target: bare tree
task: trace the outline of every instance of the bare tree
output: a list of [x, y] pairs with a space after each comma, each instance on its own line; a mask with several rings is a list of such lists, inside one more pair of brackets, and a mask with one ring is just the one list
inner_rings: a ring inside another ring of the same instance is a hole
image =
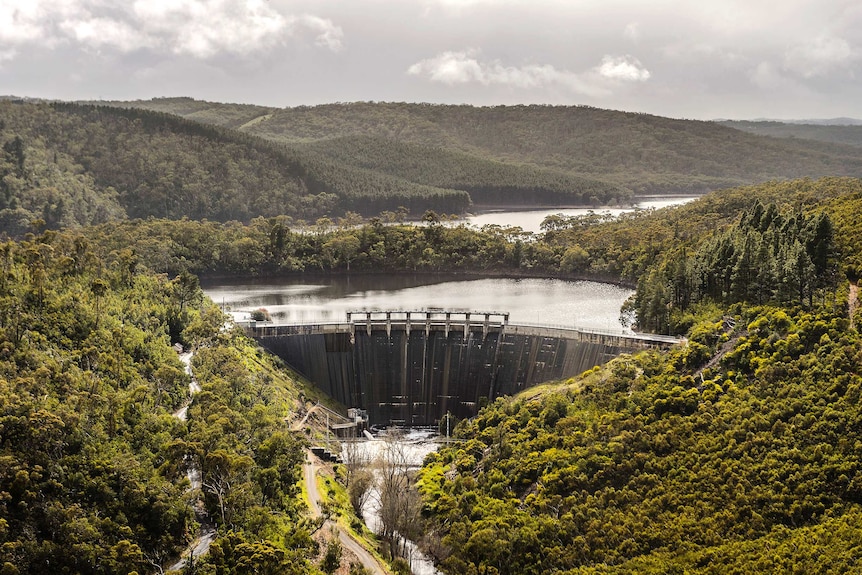
[[420, 500], [417, 492], [413, 487], [413, 482], [409, 472], [409, 460], [402, 434], [391, 431], [387, 436], [380, 466], [379, 495], [379, 513], [381, 524], [381, 536], [389, 542], [392, 557], [398, 556], [400, 542], [403, 537], [412, 537], [417, 530], [419, 518]]
[[350, 501], [357, 515], [361, 517], [363, 508], [371, 494], [371, 488], [374, 482], [374, 477], [371, 467], [372, 459], [369, 452], [365, 447], [364, 442], [358, 441], [355, 437], [343, 442], [345, 459], [346, 483]]

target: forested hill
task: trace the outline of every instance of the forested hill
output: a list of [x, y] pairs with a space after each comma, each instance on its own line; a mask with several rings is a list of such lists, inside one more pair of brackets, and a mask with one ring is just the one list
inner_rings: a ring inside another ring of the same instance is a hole
[[[197, 534], [200, 520], [212, 524], [218, 531], [206, 557], [194, 556], [195, 573], [320, 573], [311, 562], [318, 550], [310, 536], [299, 491], [304, 440], [286, 429], [285, 419], [296, 415], [301, 386], [239, 332], [225, 331], [222, 311], [204, 299], [195, 277], [184, 273], [172, 280], [143, 266], [129, 245], [113, 253], [75, 233], [46, 231], [24, 242], [0, 242], [0, 567], [3, 574], [72, 573], [84, 575], [164, 573]], [[202, 390], [191, 398], [190, 380], [172, 345], [178, 343], [197, 349], [190, 363]], [[199, 471], [201, 484], [194, 490], [186, 477], [191, 468]]]
[[[484, 107], [395, 103], [343, 103], [262, 111], [255, 120], [247, 120], [242, 130], [274, 141], [314, 144], [314, 149], [355, 165], [392, 166], [391, 157], [378, 165], [361, 153], [361, 144], [351, 144], [358, 151], [345, 155], [344, 138], [369, 137], [387, 140], [393, 146], [408, 143], [464, 153], [484, 159], [533, 166], [622, 186], [639, 193], [686, 191], [697, 192], [772, 179], [832, 175], [862, 175], [862, 159], [856, 148], [840, 144], [761, 137], [710, 122], [682, 120], [585, 107], [545, 106], [508, 106]], [[179, 98], [111, 103], [122, 106], [146, 107], [225, 125], [246, 111], [241, 105], [211, 104]], [[434, 171], [445, 172], [447, 165], [427, 159]], [[336, 137], [330, 150], [325, 144]], [[396, 158], [403, 153], [391, 152]]]
[[733, 121], [727, 120], [720, 122], [722, 125], [755, 134], [780, 138], [789, 138], [815, 140], [823, 142], [849, 145], [862, 147], [862, 125], [811, 124], [770, 121]]
[[[688, 336], [686, 344], [667, 353], [649, 352], [624, 356], [571, 380], [530, 390], [514, 398], [502, 398], [456, 428], [456, 443], [427, 459], [419, 483], [432, 524], [428, 538], [445, 574], [493, 573], [500, 575], [589, 574], [858, 573], [862, 547], [862, 334], [862, 319], [855, 301], [862, 220], [862, 189], [857, 179], [812, 181], [803, 180], [712, 194], [685, 207], [648, 214], [612, 224], [579, 221], [552, 240], [578, 247], [591, 258], [616, 251], [625, 243], [624, 259], [645, 269], [637, 300], [640, 321], [653, 321], [659, 314]], [[605, 228], [608, 233], [584, 234], [585, 227]]]
[[380, 172], [350, 166], [310, 152], [235, 131], [152, 111], [64, 104], [39, 104], [5, 101], [0, 106], [0, 230], [18, 236], [34, 218], [41, 218], [51, 227], [85, 225], [130, 217], [134, 218], [159, 217], [175, 219], [249, 220], [255, 217], [281, 215], [309, 219], [355, 211], [370, 215], [404, 206], [417, 215], [431, 209], [447, 213], [463, 212], [471, 201], [466, 191], [422, 185]]

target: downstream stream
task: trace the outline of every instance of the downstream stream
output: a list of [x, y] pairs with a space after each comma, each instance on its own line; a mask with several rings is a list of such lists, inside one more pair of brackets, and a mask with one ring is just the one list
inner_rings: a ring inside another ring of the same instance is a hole
[[[382, 435], [372, 440], [359, 440], [353, 443], [343, 442], [342, 447], [342, 459], [349, 464], [352, 457], [359, 461], [372, 465], [379, 469], [381, 461], [386, 460], [387, 464], [397, 466], [402, 473], [417, 471], [422, 465], [425, 457], [439, 447], [437, 434], [429, 430], [414, 429], [407, 431], [401, 436], [395, 438]], [[408, 561], [413, 575], [441, 575], [431, 560], [425, 556], [415, 543], [402, 537], [400, 543], [403, 549], [404, 558]], [[380, 533], [381, 529], [380, 508], [380, 491], [378, 486], [381, 480], [378, 472], [376, 477], [377, 485], [372, 487], [362, 509], [363, 520], [372, 531]]]
[[[182, 570], [185, 566], [189, 557], [198, 557], [208, 552], [211, 543], [215, 540], [216, 534], [215, 528], [207, 522], [201, 506], [197, 505], [199, 501], [192, 507], [201, 525], [197, 536], [173, 565], [169, 566], [167, 570]], [[192, 372], [191, 363], [193, 356], [193, 352], [187, 352], [180, 355], [180, 359], [186, 372], [190, 376], [189, 389], [189, 399], [172, 415], [183, 422], [187, 421], [187, 412], [193, 396], [202, 390]], [[187, 469], [187, 477], [190, 484], [189, 491], [200, 490], [202, 485], [201, 472], [197, 467], [192, 465]]]

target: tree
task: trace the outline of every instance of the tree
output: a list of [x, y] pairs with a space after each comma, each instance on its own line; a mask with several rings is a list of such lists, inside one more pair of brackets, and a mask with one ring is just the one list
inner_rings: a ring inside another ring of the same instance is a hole
[[391, 557], [397, 557], [401, 537], [411, 538], [417, 535], [421, 502], [408, 473], [409, 465], [407, 450], [400, 433], [391, 430], [386, 436], [384, 448], [380, 463], [379, 496], [379, 513], [383, 538], [389, 542]]
[[184, 270], [173, 280], [172, 285], [174, 296], [181, 312], [185, 310], [186, 305], [194, 304], [202, 300], [203, 295], [200, 289], [200, 285], [198, 277]]
[[340, 567], [342, 555], [342, 546], [338, 538], [338, 530], [333, 528], [330, 534], [330, 537], [327, 543], [324, 555], [321, 560], [320, 567], [323, 572], [330, 575], [336, 571]]
[[359, 238], [352, 234], [344, 232], [337, 234], [323, 245], [323, 250], [333, 267], [338, 263], [342, 263], [346, 265], [347, 271], [350, 271], [350, 264], [359, 252], [361, 245]]
[[579, 245], [577, 244], [566, 249], [561, 259], [560, 266], [561, 271], [568, 273], [577, 273], [585, 270], [589, 262], [589, 253]]

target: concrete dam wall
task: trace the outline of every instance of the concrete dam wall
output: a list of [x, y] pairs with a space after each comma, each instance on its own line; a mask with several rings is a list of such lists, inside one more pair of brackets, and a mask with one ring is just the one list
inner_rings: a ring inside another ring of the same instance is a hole
[[472, 417], [484, 403], [503, 395], [510, 395], [539, 383], [575, 376], [620, 354], [650, 347], [667, 347], [678, 340], [656, 336], [626, 336], [565, 329], [510, 325], [506, 314], [387, 312], [384, 319], [363, 311], [359, 318], [348, 316], [348, 323], [304, 325], [249, 327], [246, 331], [266, 349], [278, 356], [322, 390], [348, 407], [367, 409], [370, 424], [414, 426], [436, 425], [448, 412], [460, 418]]

